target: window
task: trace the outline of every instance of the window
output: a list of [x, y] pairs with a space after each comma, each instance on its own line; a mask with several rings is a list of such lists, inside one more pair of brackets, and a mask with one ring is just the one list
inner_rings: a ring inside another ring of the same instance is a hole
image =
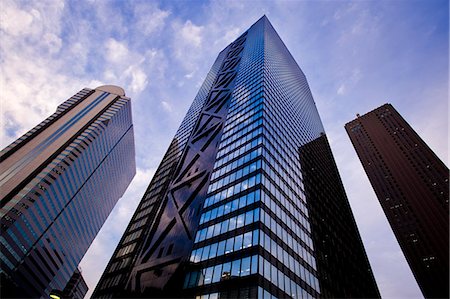
[[217, 256], [217, 253], [218, 243], [215, 243], [211, 245], [209, 254], [209, 258], [212, 258]]
[[214, 268], [214, 273], [212, 279], [212, 283], [219, 282], [221, 278], [222, 274], [222, 264], [218, 265], [217, 264]]
[[266, 260], [264, 258], [264, 276], [267, 280], [272, 281], [271, 276], [271, 270], [270, 263]]
[[245, 215], [245, 225], [247, 225], [253, 222], [253, 215], [254, 211], [252, 210], [253, 211], [248, 211]]
[[234, 276], [240, 276], [240, 268], [241, 260], [236, 260], [232, 262], [231, 270], [231, 274], [232, 278]]
[[206, 269], [204, 279], [204, 284], [210, 284], [212, 280], [213, 268], [214, 267], [210, 267]]
[[245, 214], [242, 214], [238, 216], [237, 219], [237, 223], [236, 228], [240, 228], [240, 227], [244, 226], [245, 220], [244, 221], [245, 217]]
[[202, 255], [201, 260], [205, 260], [208, 259], [210, 249], [210, 245], [209, 245], [205, 247], [204, 248]]
[[231, 252], [233, 252], [233, 240], [235, 239], [231, 238], [227, 240], [226, 243], [225, 250], [225, 254], [227, 254]]
[[277, 278], [278, 273], [277, 269], [274, 265], [270, 264], [271, 274], [271, 279], [272, 283], [275, 283], [273, 284], [278, 285], [278, 276]]
[[246, 206], [246, 199], [245, 197], [241, 197], [239, 200], [239, 208], [242, 208]]
[[257, 273], [258, 261], [258, 257], [259, 256], [255, 255], [251, 257], [251, 274], [255, 274]]
[[234, 250], [234, 251], [238, 251], [238, 250], [242, 249], [243, 236], [241, 235], [239, 235], [235, 237]]
[[224, 264], [223, 265], [222, 271], [222, 275], [221, 279], [224, 280], [229, 279], [231, 276], [231, 263], [229, 262]]
[[218, 256], [225, 254], [225, 245], [226, 241], [223, 241], [219, 242], [218, 246], [217, 255]]
[[248, 232], [244, 234], [243, 239], [243, 244], [242, 248], [244, 248], [251, 247], [252, 245], [252, 232]]
[[229, 219], [228, 219], [224, 221], [223, 220], [220, 231], [221, 234], [227, 232], [229, 224]]
[[214, 226], [209, 226], [207, 229], [206, 238], [208, 239], [212, 237], [213, 235], [214, 230]]
[[230, 231], [235, 229], [236, 227], [236, 222], [237, 218], [235, 217], [233, 217], [229, 219], [229, 228], [228, 230]]
[[241, 276], [245, 276], [250, 275], [251, 265], [251, 257], [247, 257], [243, 259], [242, 258], [241, 272]]
[[258, 243], [259, 230], [255, 230], [254, 232], [253, 230], [253, 236], [252, 245], [257, 245]]

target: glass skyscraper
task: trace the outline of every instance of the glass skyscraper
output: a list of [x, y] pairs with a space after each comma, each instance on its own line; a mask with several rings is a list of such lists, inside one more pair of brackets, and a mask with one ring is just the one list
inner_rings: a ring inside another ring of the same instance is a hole
[[[129, 297], [195, 297], [209, 299], [222, 297], [299, 298], [322, 297], [378, 297], [379, 293], [324, 133], [320, 118], [304, 75], [266, 17], [264, 16], [219, 54], [153, 178], [101, 278], [93, 294], [94, 298]], [[318, 189], [307, 184], [323, 184], [324, 188]]]
[[56, 112], [0, 152], [1, 220], [0, 253], [1, 263], [1, 294], [2, 298], [15, 297], [49, 298], [49, 294], [53, 291], [60, 293], [70, 289], [68, 283], [78, 270], [77, 266], [106, 219], [118, 200], [122, 196], [135, 174], [134, 136], [131, 114], [131, 103], [121, 88], [114, 86], [102, 86], [95, 89], [84, 89], [57, 107]]

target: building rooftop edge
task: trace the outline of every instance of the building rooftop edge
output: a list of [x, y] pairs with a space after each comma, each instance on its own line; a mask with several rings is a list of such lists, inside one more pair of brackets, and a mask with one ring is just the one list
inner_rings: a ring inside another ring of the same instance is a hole
[[368, 115], [373, 113], [381, 108], [386, 107], [384, 106], [389, 106], [393, 107], [392, 104], [388, 103], [385, 103], [380, 106], [371, 110], [370, 111], [365, 113], [366, 114], [360, 115], [359, 113], [355, 114], [357, 115], [357, 117], [350, 121], [345, 124], [344, 127], [346, 127], [356, 121], [361, 118], [363, 118]]
[[118, 86], [114, 85], [103, 85], [96, 88], [94, 89], [107, 92], [121, 96], [125, 96], [125, 92], [124, 89]]

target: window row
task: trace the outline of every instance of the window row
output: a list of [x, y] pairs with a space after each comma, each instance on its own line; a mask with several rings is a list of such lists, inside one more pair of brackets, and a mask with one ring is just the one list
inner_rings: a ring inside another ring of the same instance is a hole
[[134, 219], [138, 219], [144, 216], [147, 216], [152, 210], [154, 206], [151, 206], [139, 212], [134, 218]]
[[193, 250], [190, 257], [190, 262], [196, 263], [227, 254], [247, 248], [258, 244], [259, 230], [254, 230], [246, 233], [238, 235], [222, 241]]
[[277, 297], [273, 295], [263, 288], [259, 286], [258, 287], [258, 293], [257, 298], [260, 299], [278, 299]]
[[258, 272], [267, 279], [283, 291], [293, 298], [314, 298], [310, 294], [305, 291], [302, 287], [292, 280], [281, 271], [275, 266], [265, 259], [259, 255], [259, 268]]
[[234, 98], [234, 103], [239, 102], [243, 102], [238, 106], [233, 109], [232, 106], [233, 103], [230, 103], [229, 110], [227, 116], [227, 120], [226, 125], [227, 125], [232, 122], [243, 114], [247, 113], [249, 110], [263, 102], [263, 98], [259, 97], [260, 98], [248, 98], [248, 97], [244, 99], [238, 99]]
[[[294, 221], [293, 219], [299, 221], [302, 225], [301, 229], [311, 233], [311, 228], [309, 223], [307, 219], [300, 213], [296, 209], [292, 209], [293, 212], [287, 213], [281, 208], [284, 207], [289, 210], [288, 205], [293, 205], [286, 201], [287, 205], [280, 204], [280, 202], [276, 202], [264, 191], [262, 191], [262, 201], [271, 211], [275, 213], [277, 217], [287, 224], [289, 219], [289, 221]], [[294, 232], [298, 235], [300, 232], [294, 228]]]
[[137, 222], [133, 223], [128, 231], [131, 231], [138, 228], [142, 226], [146, 223], [147, 219], [148, 218], [144, 218], [142, 219]]
[[116, 257], [120, 257], [127, 254], [132, 252], [135, 249], [136, 243], [132, 243], [134, 244], [131, 244], [127, 246], [120, 249], [117, 254]]
[[142, 231], [143, 230], [139, 230], [130, 234], [125, 238], [123, 243], [126, 243], [136, 239], [141, 235]]
[[104, 289], [118, 285], [123, 274], [120, 274], [113, 276], [104, 280], [100, 287], [100, 289]]
[[[283, 192], [280, 192], [276, 185], [271, 182], [264, 174], [262, 180], [264, 187], [268, 188], [267, 189], [271, 194], [281, 202], [281, 204], [286, 203], [284, 204], [288, 203], [290, 204]], [[294, 200], [298, 203], [300, 203], [300, 200], [298, 198], [294, 198]], [[306, 222], [305, 225], [306, 226], [307, 226]]]
[[[236, 113], [235, 111], [239, 112], [239, 108], [243, 106], [246, 103], [256, 99], [258, 101], [262, 101], [262, 93], [261, 76], [250, 88], [247, 82], [244, 83], [245, 87], [243, 88], [239, 87], [239, 82], [237, 83], [235, 88], [233, 92], [233, 98], [230, 104], [230, 110], [229, 108], [230, 113]], [[246, 80], [241, 77], [239, 81], [241, 82]], [[240, 74], [242, 74], [243, 68], [240, 69]]]
[[207, 294], [199, 295], [196, 296], [195, 299], [219, 299], [219, 293], [216, 292], [216, 293]]
[[257, 112], [261, 112], [263, 106], [262, 103], [255, 103], [251, 105], [246, 107], [246, 108], [241, 110], [241, 112], [233, 116], [228, 115], [223, 132], [226, 133], [231, 129], [233, 130], [239, 127], [241, 128], [252, 121], [257, 119], [259, 117], [263, 115]]
[[246, 134], [254, 129], [259, 126], [262, 125], [263, 121], [262, 117], [261, 117], [256, 120], [255, 120], [250, 124], [248, 124], [244, 127], [240, 128], [237, 130], [231, 130], [234, 132], [229, 132], [222, 135], [222, 139], [220, 140], [225, 141], [234, 140], [241, 136], [246, 135]]
[[186, 275], [184, 283], [183, 288], [190, 288], [205, 285], [235, 278], [236, 277], [240, 277], [247, 276], [251, 274], [256, 274], [258, 265], [258, 255], [253, 256], [244, 258], [206, 268], [205, 268], [200, 271], [191, 272]]
[[272, 161], [277, 163], [271, 163], [271, 166], [280, 174], [285, 178], [296, 192], [298, 192], [298, 187], [303, 188], [303, 178], [302, 173], [300, 169], [300, 163], [296, 160], [293, 161], [288, 159], [287, 155], [283, 155], [283, 152], [275, 149], [270, 140], [266, 138], [264, 138], [263, 142], [265, 149], [264, 155], [268, 161]]
[[[204, 212], [201, 216], [199, 225], [209, 221], [228, 214], [237, 210], [260, 200], [260, 190], [256, 190], [233, 200], [206, 212]], [[204, 208], [215, 202], [212, 199], [214, 198], [208, 198], [204, 205]]]
[[[288, 195], [288, 198], [297, 197], [302, 199], [303, 191], [294, 181], [290, 179], [290, 177], [286, 175], [285, 168], [280, 167], [279, 160], [272, 158], [274, 157], [266, 152], [268, 151], [263, 151], [264, 158], [266, 158], [268, 164], [264, 165], [264, 170], [275, 183], [284, 193]], [[275, 171], [274, 168], [277, 168], [278, 171]], [[303, 186], [303, 183], [300, 185]]]
[[224, 167], [217, 169], [217, 168], [221, 166], [219, 165], [213, 169], [215, 169], [211, 177], [211, 181], [215, 180], [215, 179], [224, 175], [245, 164], [261, 155], [262, 151], [262, 148], [259, 148], [255, 150], [238, 159]]
[[[223, 187], [235, 181], [240, 179], [245, 176], [261, 168], [261, 160], [258, 160], [230, 174], [211, 184], [208, 189], [208, 193], [214, 192], [214, 191]], [[248, 185], [246, 189], [255, 186], [255, 176], [248, 179]], [[226, 167], [228, 169], [230, 165], [230, 172], [232, 170], [231, 166], [235, 164], [234, 162]], [[235, 167], [238, 167], [237, 163]]]
[[234, 195], [244, 191], [252, 187], [257, 184], [261, 183], [261, 174], [259, 173], [254, 176], [240, 182], [228, 188], [221, 191], [221, 192], [207, 198], [207, 201], [212, 204], [210, 201], [214, 196], [214, 203], [224, 200], [224, 199], [232, 197]]
[[209, 226], [198, 231], [195, 239], [195, 243], [200, 242], [205, 240], [233, 230], [255, 222], [259, 221], [260, 209], [259, 208], [252, 210], [230, 218], [216, 224]]
[[[255, 108], [251, 111], [249, 111], [246, 115], [242, 115], [242, 118], [239, 119], [234, 121], [224, 128], [223, 138], [225, 139], [229, 136], [233, 135], [234, 133], [239, 131], [243, 129], [243, 128], [256, 121], [263, 116], [263, 112], [262, 111], [263, 105], [261, 104]], [[248, 117], [245, 119], [243, 118]]]
[[[298, 147], [304, 143], [298, 141], [294, 143], [292, 139], [297, 136], [294, 136], [289, 138], [285, 136], [285, 132], [278, 127], [276, 127], [273, 121], [273, 117], [271, 112], [271, 108], [266, 105], [264, 108], [264, 114], [265, 116], [264, 121], [264, 125], [266, 129], [269, 141], [270, 140], [274, 147], [281, 155], [285, 159], [289, 161], [298, 161]], [[297, 174], [299, 169], [295, 170], [293, 171]], [[293, 166], [298, 168], [297, 164]]]
[[[251, 132], [252, 132], [252, 136], [255, 137], [258, 135], [258, 130], [255, 130], [256, 129], [261, 125], [262, 125], [262, 119], [259, 119], [259, 120], [250, 125], [246, 127], [242, 130], [227, 138], [226, 139], [222, 136], [221, 142], [219, 146], [219, 150], [226, 146], [232, 143], [233, 143], [244, 136]], [[240, 141], [239, 145], [244, 143], [246, 141]], [[250, 136], [246, 136], [247, 138]], [[255, 131], [253, 132], [254, 129]]]
[[[261, 221], [272, 231], [286, 244], [295, 252], [299, 253], [302, 252], [302, 256], [315, 270], [315, 263], [314, 259], [296, 239], [278, 223], [267, 213], [263, 209], [261, 212]], [[312, 249], [312, 240], [306, 235], [301, 230], [299, 235], [297, 235], [308, 247]], [[286, 225], [292, 230], [291, 226]]]
[[[258, 137], [260, 138], [255, 139], [238, 149], [238, 150], [228, 153], [224, 156], [217, 160], [216, 161], [214, 165], [214, 169], [217, 169], [223, 165], [234, 159], [255, 148], [260, 144], [262, 143], [262, 137]], [[241, 165], [249, 161], [255, 157], [256, 157], [254, 153], [255, 152], [259, 150], [257, 149], [250, 153], [246, 154], [245, 156], [239, 159], [238, 165]], [[225, 173], [221, 173], [217, 174], [217, 173], [210, 179], [215, 179], [215, 178], [224, 174]], [[261, 152], [258, 153], [261, 154]]]
[[236, 138], [229, 139], [224, 142], [219, 144], [219, 149], [217, 154], [216, 157], [221, 157], [227, 154], [251, 140], [255, 138], [259, 135], [262, 134], [263, 130], [262, 127], [260, 127], [249, 133], [245, 135], [236, 136]]
[[[295, 257], [291, 255], [278, 244], [264, 232], [260, 232], [260, 237], [259, 244], [269, 252], [273, 256], [288, 268], [309, 285], [316, 289], [315, 286], [317, 280], [313, 273], [312, 273], [299, 262]], [[305, 260], [302, 255], [306, 250], [302, 250], [302, 252], [297, 252], [298, 255], [302, 256], [303, 260]]]
[[108, 271], [108, 273], [111, 273], [121, 269], [127, 266], [131, 263], [132, 257], [126, 257], [128, 258], [120, 259], [120, 260], [113, 263]]

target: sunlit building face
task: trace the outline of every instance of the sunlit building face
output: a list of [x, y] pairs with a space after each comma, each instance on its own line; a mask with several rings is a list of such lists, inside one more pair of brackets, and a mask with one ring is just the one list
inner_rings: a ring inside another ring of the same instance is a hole
[[304, 75], [265, 15], [219, 54], [161, 163], [94, 292], [94, 297], [107, 298], [112, 296], [139, 297], [175, 297], [180, 296], [204, 298], [235, 297], [265, 298], [360, 297], [377, 297], [379, 294], [368, 262], [313, 99]]

